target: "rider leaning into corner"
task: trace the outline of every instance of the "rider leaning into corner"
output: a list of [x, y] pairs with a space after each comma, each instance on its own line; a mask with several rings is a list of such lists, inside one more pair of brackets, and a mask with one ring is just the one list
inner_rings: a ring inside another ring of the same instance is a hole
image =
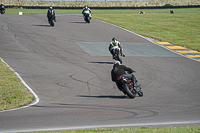
[[54, 21], [56, 22], [55, 10], [54, 12], [53, 7], [50, 6], [48, 12], [47, 13], [48, 23], [50, 21], [51, 15], [52, 14], [54, 14]]
[[110, 52], [113, 56], [113, 60], [114, 58], [114, 49], [111, 49], [115, 46], [118, 46], [120, 48], [120, 52], [123, 57], [125, 57], [124, 53], [123, 55], [123, 50], [121, 46], [119, 41], [117, 41], [117, 40], [114, 36], [112, 39], [112, 42], [110, 42], [109, 49]]
[[87, 5], [85, 5], [82, 11], [83, 16], [85, 19], [85, 13], [83, 12], [88, 11], [90, 12], [90, 20], [92, 16], [91, 17], [91, 12], [90, 7], [89, 9]]
[[136, 82], [137, 82], [136, 77], [131, 73], [136, 72], [130, 68], [125, 66], [125, 65], [120, 64], [120, 63], [119, 61], [115, 61], [113, 67], [112, 71], [111, 72], [112, 81], [116, 83], [117, 86], [120, 91], [124, 92], [121, 81], [117, 79], [119, 79], [121, 77], [126, 77], [131, 80], [132, 80], [133, 83], [135, 83], [134, 86], [136, 86]]

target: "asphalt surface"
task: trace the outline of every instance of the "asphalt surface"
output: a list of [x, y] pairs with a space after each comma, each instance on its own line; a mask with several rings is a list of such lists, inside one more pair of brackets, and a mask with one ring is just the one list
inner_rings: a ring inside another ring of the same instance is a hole
[[[20, 16], [14, 15], [0, 15], [0, 57], [16, 71], [36, 94], [40, 100], [37, 104], [26, 108], [9, 111], [0, 111], [0, 132], [25, 132], [30, 131], [76, 129], [99, 128], [109, 128], [132, 127], [132, 128], [145, 127], [187, 126], [191, 126], [200, 125], [200, 87], [199, 83], [200, 79], [200, 63], [172, 52], [142, 37], [121, 28], [96, 20], [92, 20], [90, 24], [86, 24], [81, 17], [67, 16], [58, 16], [54, 27], [50, 27], [45, 16], [29, 15]], [[116, 37], [120, 41], [126, 55], [123, 59], [123, 64], [132, 68], [136, 71], [135, 75], [141, 86], [144, 93], [144, 97], [137, 97], [134, 99], [130, 99], [117, 89], [115, 84], [111, 80], [110, 72], [112, 68], [113, 60], [107, 48], [112, 37]]]

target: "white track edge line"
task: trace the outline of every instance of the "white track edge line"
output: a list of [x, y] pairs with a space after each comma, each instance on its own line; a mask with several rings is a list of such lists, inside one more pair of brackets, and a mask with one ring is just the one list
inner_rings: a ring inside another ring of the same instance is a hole
[[35, 97], [34, 102], [24, 106], [17, 108], [5, 110], [0, 111], [0, 113], [3, 112], [5, 112], [17, 110], [29, 107], [38, 103], [39, 102], [39, 98], [36, 94], [26, 83], [17, 72], [13, 69], [0, 57], [2, 62], [6, 64], [16, 75], [22, 82], [25, 86], [33, 95]]

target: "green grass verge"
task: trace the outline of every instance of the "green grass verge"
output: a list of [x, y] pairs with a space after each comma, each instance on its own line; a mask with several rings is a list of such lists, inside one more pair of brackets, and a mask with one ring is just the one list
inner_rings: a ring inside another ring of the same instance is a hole
[[0, 62], [0, 98], [0, 110], [5, 110], [19, 107], [30, 103], [34, 100], [33, 96], [27, 89], [20, 80], [15, 74], [6, 64], [1, 61]]

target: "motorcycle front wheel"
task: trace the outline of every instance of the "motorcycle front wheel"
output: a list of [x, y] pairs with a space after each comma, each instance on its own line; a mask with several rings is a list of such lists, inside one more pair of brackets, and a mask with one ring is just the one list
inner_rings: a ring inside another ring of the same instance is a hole
[[140, 87], [136, 90], [138, 90], [138, 94], [141, 98], [143, 95], [143, 91], [141, 89], [140, 85], [137, 87]]
[[53, 20], [50, 20], [50, 26], [54, 27], [54, 23]]
[[86, 22], [89, 23], [90, 23], [90, 18], [88, 17], [86, 17]]
[[121, 59], [119, 52], [117, 55], [117, 59], [122, 65], [122, 57]]

